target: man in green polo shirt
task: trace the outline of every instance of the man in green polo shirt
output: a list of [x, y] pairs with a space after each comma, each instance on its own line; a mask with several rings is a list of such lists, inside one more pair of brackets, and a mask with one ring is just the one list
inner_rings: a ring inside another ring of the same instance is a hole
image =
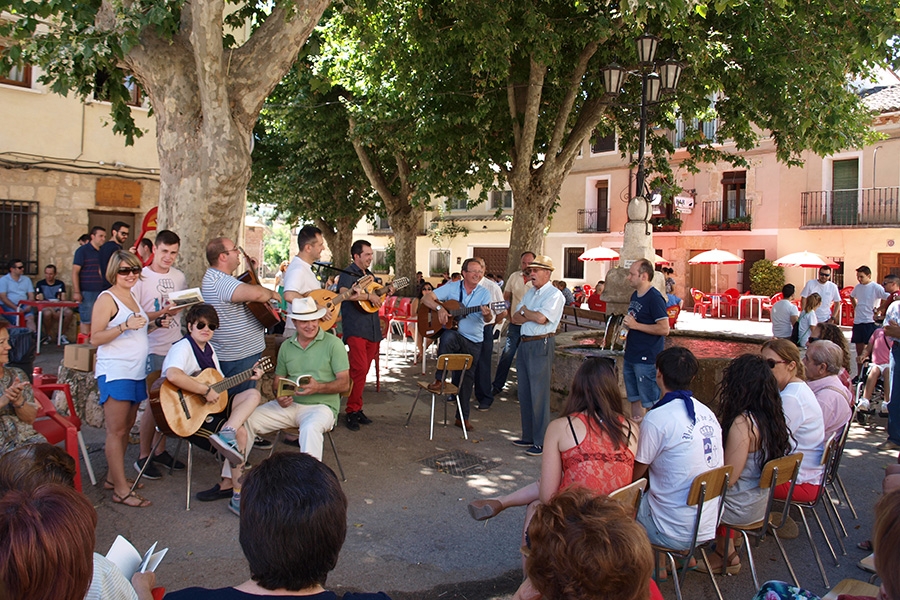
[[[335, 336], [324, 332], [319, 326], [319, 320], [326, 312], [318, 307], [313, 298], [294, 298], [289, 315], [296, 328], [296, 335], [285, 341], [279, 350], [273, 387], [276, 398], [256, 408], [244, 424], [247, 431], [248, 444], [243, 457], [249, 456], [255, 436], [285, 429], [295, 428], [299, 430], [300, 450], [322, 460], [324, 433], [334, 428], [340, 406], [340, 394], [346, 392], [350, 386], [349, 361], [343, 342]], [[278, 396], [279, 381], [285, 379], [297, 382], [303, 376], [304, 380], [294, 395]], [[232, 481], [240, 480], [240, 466], [232, 469]], [[239, 512], [235, 507], [231, 507], [232, 512]]]

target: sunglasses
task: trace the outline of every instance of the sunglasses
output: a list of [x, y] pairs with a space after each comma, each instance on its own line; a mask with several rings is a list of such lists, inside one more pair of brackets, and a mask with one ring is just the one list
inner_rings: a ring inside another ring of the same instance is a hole
[[774, 369], [777, 364], [786, 364], [791, 361], [789, 361], [781, 360], [777, 361], [773, 359], [769, 358], [765, 360], [766, 364], [768, 365], [770, 369]]
[[201, 321], [198, 322], [193, 325], [198, 330], [202, 330], [209, 326], [209, 331], [215, 331], [218, 327], [217, 325], [211, 324]]
[[120, 275], [126, 275], [130, 274], [134, 275], [138, 275], [142, 272], [142, 267], [120, 267], [117, 272]]

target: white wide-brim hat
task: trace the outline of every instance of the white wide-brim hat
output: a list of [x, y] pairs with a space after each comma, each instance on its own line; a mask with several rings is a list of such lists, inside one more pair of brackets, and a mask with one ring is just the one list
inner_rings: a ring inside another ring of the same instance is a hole
[[326, 313], [326, 309], [318, 307], [314, 299], [308, 297], [303, 298], [296, 298], [292, 301], [288, 317], [295, 320], [307, 321], [318, 320]]

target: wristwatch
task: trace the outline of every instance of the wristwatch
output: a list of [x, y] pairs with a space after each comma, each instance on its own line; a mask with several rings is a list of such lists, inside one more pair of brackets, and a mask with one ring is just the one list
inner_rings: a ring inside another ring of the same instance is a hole
[[435, 310], [438, 311], [442, 310], [442, 305], [438, 305]]
[[521, 308], [523, 309], [520, 309], [519, 314], [524, 317], [525, 315], [525, 308]]

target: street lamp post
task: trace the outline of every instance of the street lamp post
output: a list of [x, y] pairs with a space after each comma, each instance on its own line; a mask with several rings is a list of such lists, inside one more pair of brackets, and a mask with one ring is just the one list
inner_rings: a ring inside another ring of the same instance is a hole
[[[670, 94], [675, 91], [683, 66], [675, 60], [654, 62], [660, 38], [645, 33], [636, 40], [639, 63], [631, 72], [614, 62], [601, 70], [606, 94], [611, 101], [618, 97], [627, 76], [632, 73], [639, 74], [641, 78], [641, 92], [636, 184], [635, 194], [629, 201], [627, 210], [628, 220], [625, 225], [620, 267], [611, 270], [606, 277], [606, 285], [602, 298], [606, 301], [609, 314], [625, 314], [632, 289], [626, 281], [627, 268], [635, 261], [644, 258], [653, 261], [655, 254], [652, 244], [651, 228], [649, 222], [651, 211], [651, 203], [646, 196], [645, 150], [649, 117], [649, 108], [665, 101], [660, 99], [661, 94]], [[664, 286], [661, 274], [654, 276], [654, 285], [662, 291]]]

